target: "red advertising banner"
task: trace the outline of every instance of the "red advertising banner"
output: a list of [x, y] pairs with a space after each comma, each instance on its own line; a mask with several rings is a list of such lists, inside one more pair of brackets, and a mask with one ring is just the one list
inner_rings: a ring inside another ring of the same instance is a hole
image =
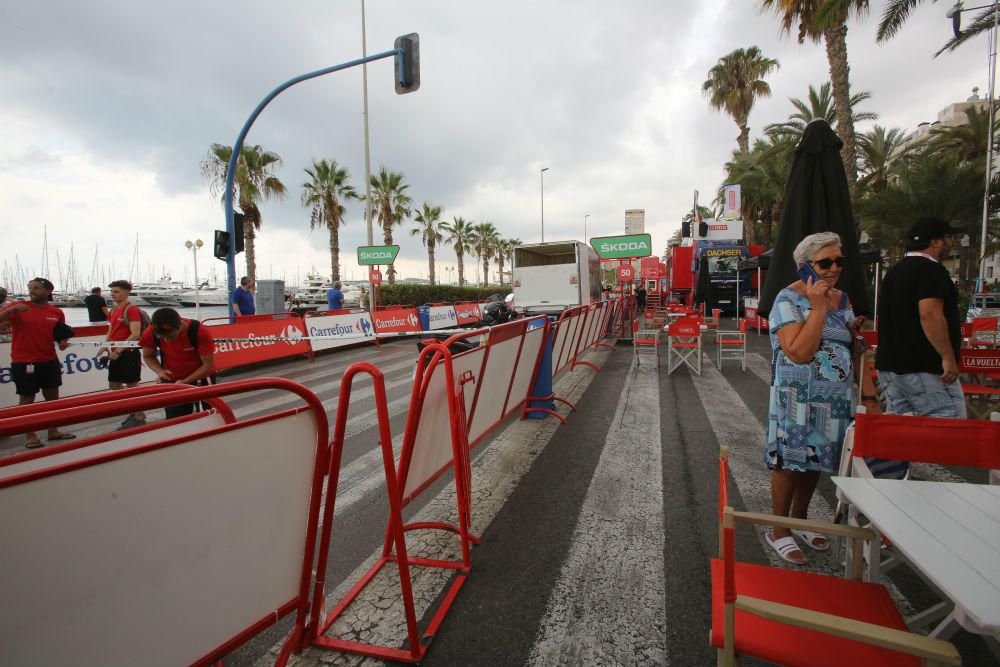
[[395, 308], [390, 308], [382, 310], [377, 310], [371, 313], [373, 323], [377, 332], [382, 333], [418, 333], [422, 331], [417, 309], [412, 307], [408, 308], [401, 307]]
[[481, 321], [480, 305], [476, 302], [461, 302], [454, 305], [458, 324], [463, 325], [472, 324]]
[[996, 373], [1000, 374], [1000, 350], [994, 349], [978, 349], [964, 348], [960, 350], [960, 371], [970, 373], [985, 373], [992, 374]]
[[232, 338], [249, 339], [272, 337], [295, 338], [305, 337], [306, 333], [301, 319], [295, 318], [260, 320], [254, 317], [252, 322], [239, 321], [235, 323], [210, 326], [209, 329], [216, 340], [215, 347], [215, 365], [217, 369], [229, 368], [256, 362], [296, 355], [310, 353], [308, 340], [298, 340], [273, 342], [248, 340], [240, 342], [230, 342], [218, 339]]
[[641, 277], [643, 280], [650, 279], [657, 279], [659, 276], [659, 258], [650, 256], [652, 257], [645, 257], [640, 260], [640, 267]]

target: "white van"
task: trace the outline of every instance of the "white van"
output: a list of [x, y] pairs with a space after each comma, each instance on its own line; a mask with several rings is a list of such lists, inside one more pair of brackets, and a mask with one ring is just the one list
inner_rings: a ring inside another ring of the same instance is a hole
[[529, 314], [558, 314], [569, 308], [598, 301], [602, 298], [600, 259], [591, 246], [577, 241], [519, 245], [514, 248], [512, 273], [514, 302], [517, 311]]

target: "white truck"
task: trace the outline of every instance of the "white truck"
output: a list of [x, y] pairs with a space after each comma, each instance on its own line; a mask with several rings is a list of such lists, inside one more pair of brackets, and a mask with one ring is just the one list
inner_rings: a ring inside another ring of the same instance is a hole
[[514, 248], [512, 270], [514, 306], [517, 311], [529, 314], [558, 314], [569, 308], [598, 301], [602, 299], [601, 269], [599, 256], [590, 246], [578, 241], [567, 241], [519, 245]]

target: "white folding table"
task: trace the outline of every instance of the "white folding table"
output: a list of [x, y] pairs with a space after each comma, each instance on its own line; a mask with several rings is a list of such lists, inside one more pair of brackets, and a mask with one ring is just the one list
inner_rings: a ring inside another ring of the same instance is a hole
[[1000, 651], [1000, 549], [1000, 486], [960, 483], [833, 477], [834, 483], [881, 534], [955, 606], [930, 634], [932, 638], [948, 639], [961, 627], [971, 632], [983, 635], [994, 654]]

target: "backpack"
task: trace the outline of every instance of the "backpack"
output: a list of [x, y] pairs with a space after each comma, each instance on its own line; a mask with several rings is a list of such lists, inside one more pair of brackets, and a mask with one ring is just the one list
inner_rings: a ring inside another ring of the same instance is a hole
[[[146, 311], [139, 307], [133, 304], [129, 304], [131, 308], [135, 308], [139, 311], [140, 317], [140, 337], [150, 325], [151, 321], [151, 317]], [[123, 319], [127, 316], [127, 310], [126, 313], [123, 313]]]

